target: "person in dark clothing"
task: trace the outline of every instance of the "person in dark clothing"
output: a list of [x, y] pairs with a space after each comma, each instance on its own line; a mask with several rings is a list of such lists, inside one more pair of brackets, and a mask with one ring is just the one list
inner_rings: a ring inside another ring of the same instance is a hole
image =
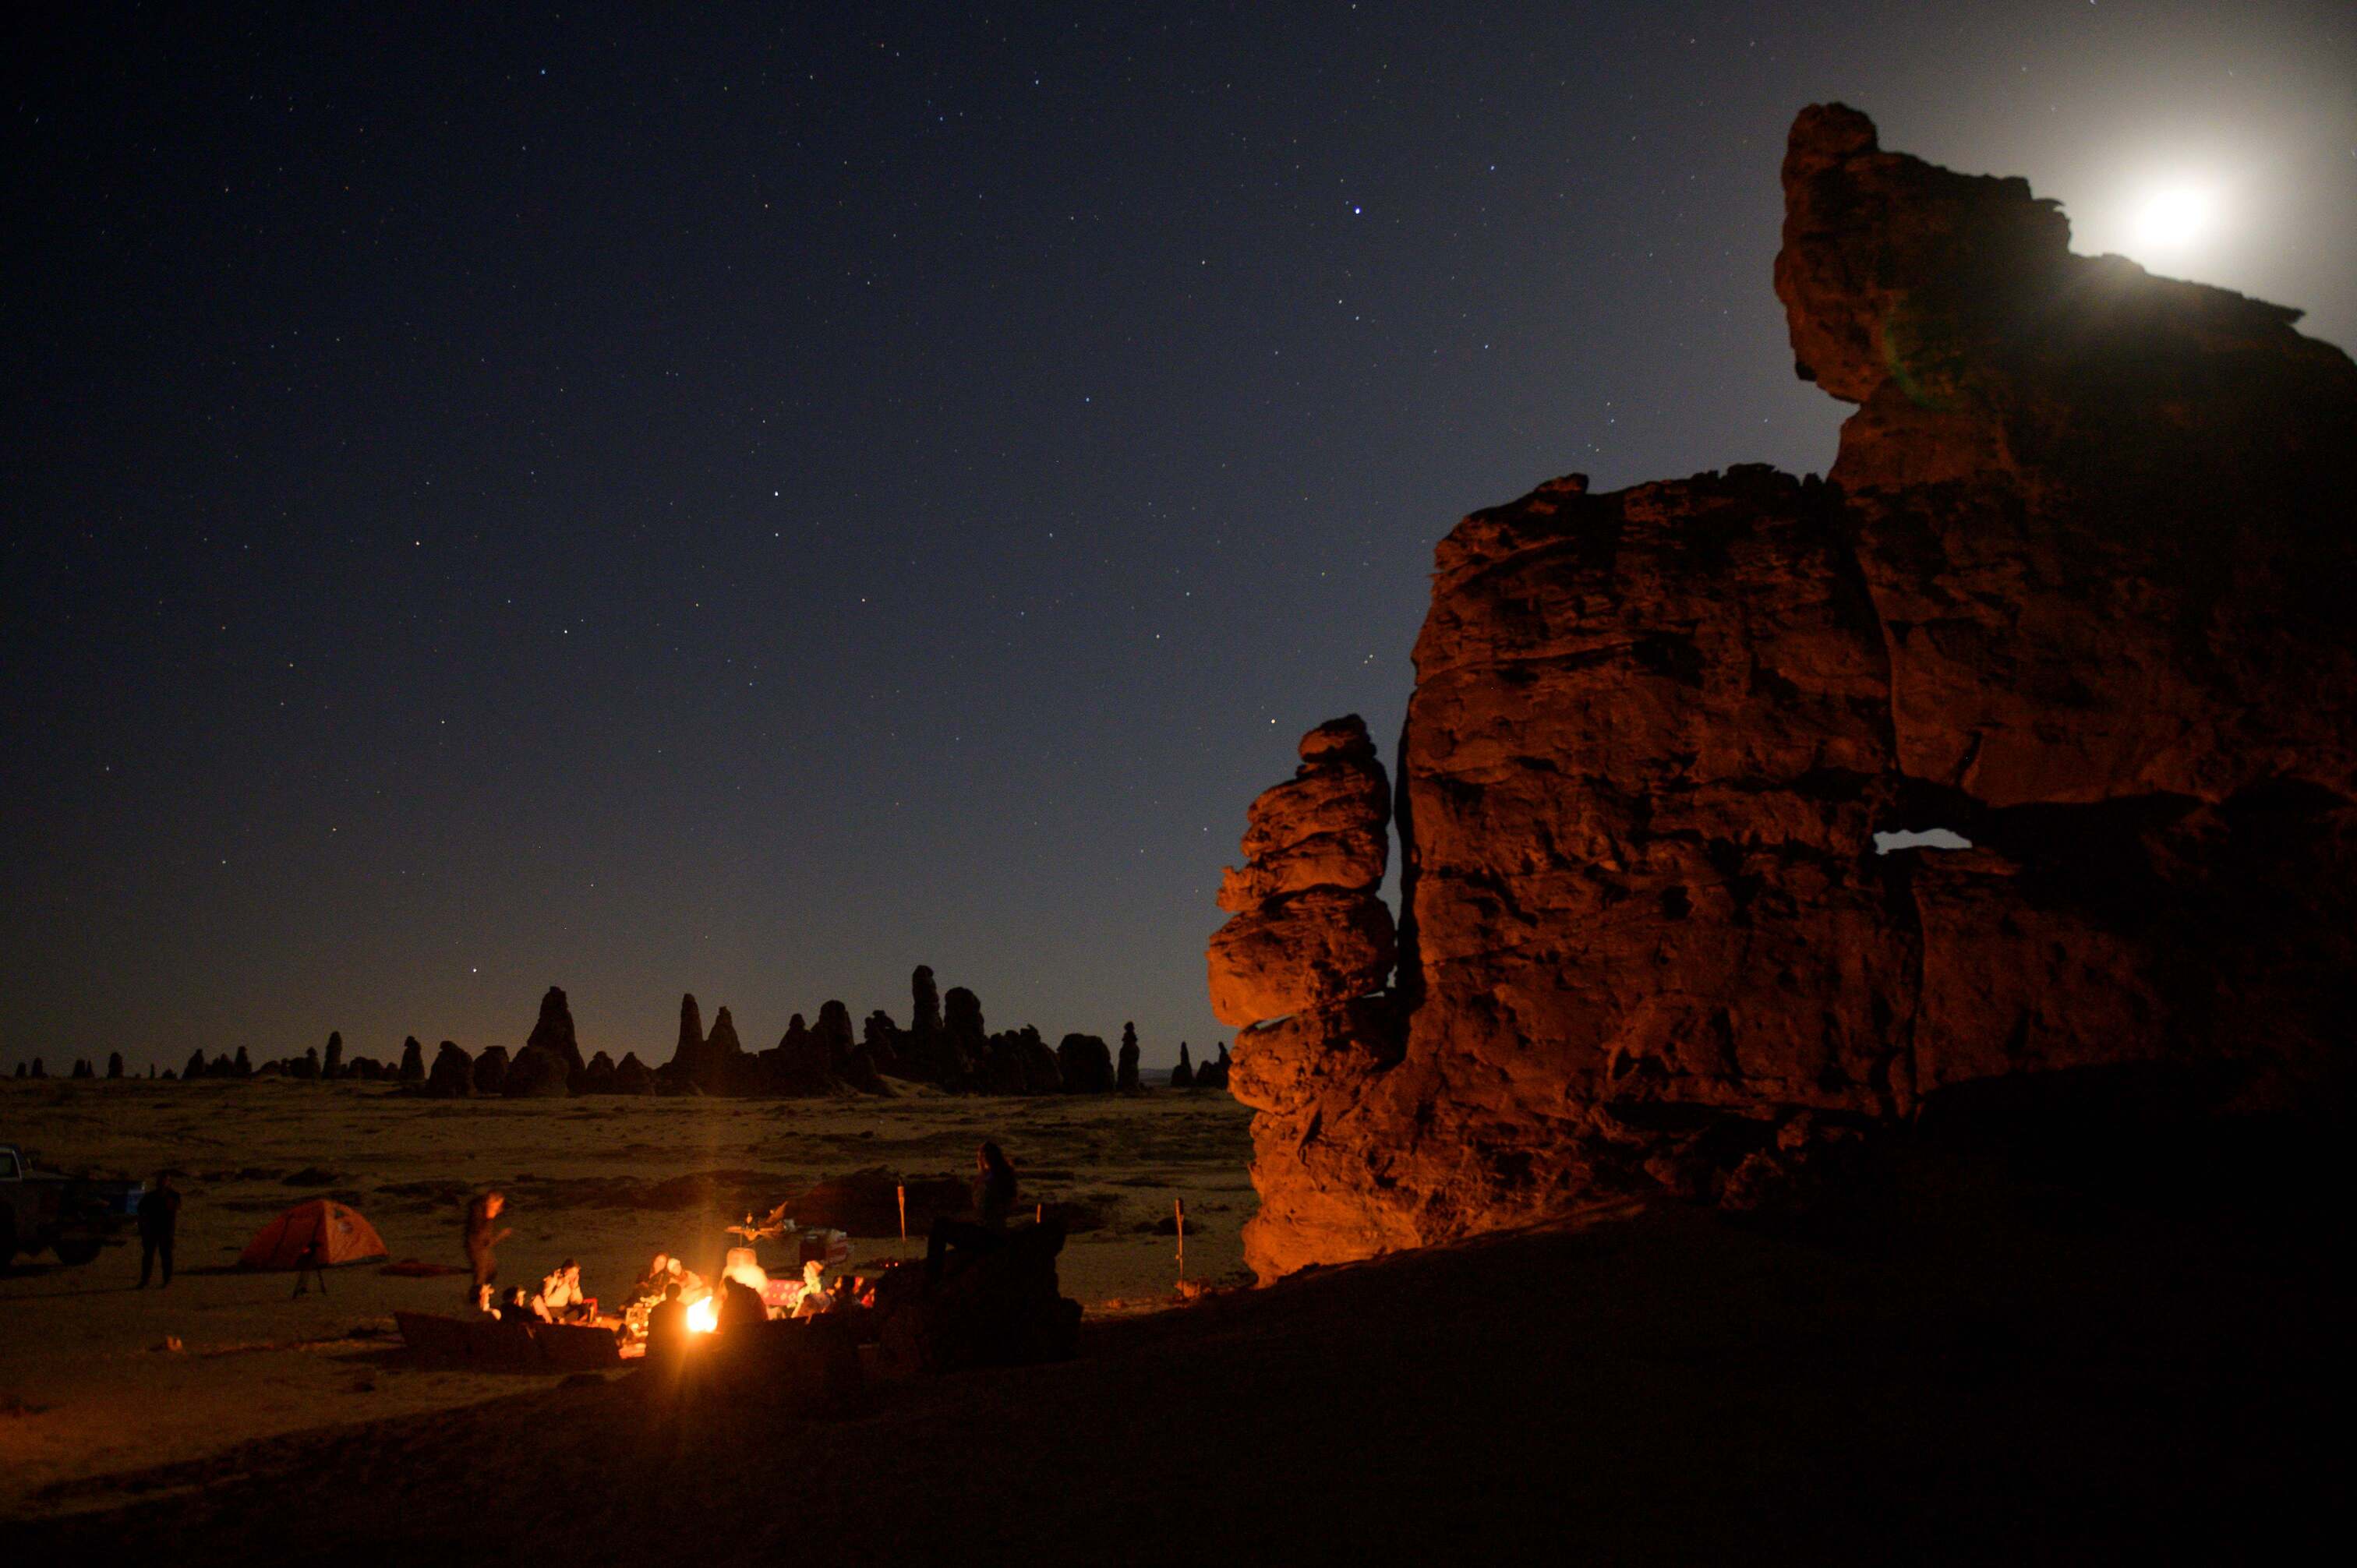
[[512, 1232], [508, 1229], [494, 1229], [495, 1222], [504, 1210], [504, 1194], [491, 1189], [474, 1197], [468, 1207], [465, 1227], [465, 1247], [473, 1274], [467, 1299], [471, 1305], [483, 1300], [483, 1290], [496, 1279], [497, 1264], [493, 1248]]
[[162, 1287], [169, 1287], [173, 1272], [173, 1253], [177, 1217], [183, 1197], [172, 1186], [169, 1171], [157, 1175], [155, 1187], [141, 1197], [136, 1211], [143, 1252], [138, 1289], [147, 1287], [153, 1267], [160, 1261]]
[[769, 1321], [768, 1311], [760, 1294], [737, 1278], [725, 1278], [721, 1281], [715, 1331], [725, 1335], [739, 1327], [759, 1327]]
[[650, 1312], [647, 1324], [647, 1353], [649, 1360], [658, 1360], [679, 1353], [683, 1348], [688, 1330], [685, 1320], [687, 1311], [680, 1300], [680, 1287], [674, 1283], [664, 1287], [662, 1299]]
[[976, 1172], [971, 1184], [974, 1219], [937, 1219], [929, 1238], [926, 1270], [928, 1283], [937, 1283], [942, 1274], [947, 1255], [952, 1249], [972, 1254], [992, 1251], [1004, 1244], [1007, 1220], [1017, 1199], [1017, 1185], [1014, 1169], [996, 1142], [984, 1142], [977, 1150]]

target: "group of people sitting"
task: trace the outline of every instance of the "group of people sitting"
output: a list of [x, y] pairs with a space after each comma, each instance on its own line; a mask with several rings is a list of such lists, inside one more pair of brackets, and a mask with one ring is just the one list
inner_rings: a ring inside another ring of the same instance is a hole
[[529, 1294], [522, 1286], [511, 1287], [503, 1296], [495, 1296], [493, 1287], [487, 1283], [477, 1287], [477, 1309], [496, 1319], [531, 1319], [552, 1324], [596, 1322], [597, 1300], [583, 1294], [578, 1262], [569, 1257], [544, 1279], [541, 1291]]

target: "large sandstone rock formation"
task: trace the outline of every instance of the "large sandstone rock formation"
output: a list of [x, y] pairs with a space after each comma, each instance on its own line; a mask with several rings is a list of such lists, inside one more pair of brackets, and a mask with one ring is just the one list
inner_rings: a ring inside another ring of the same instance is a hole
[[552, 985], [544, 996], [538, 1018], [523, 1050], [541, 1049], [554, 1054], [565, 1063], [568, 1087], [576, 1084], [586, 1069], [586, 1062], [576, 1040], [575, 1027], [565, 992]]
[[[1881, 151], [1865, 117], [1836, 105], [1800, 115], [1783, 167], [1788, 215], [1775, 276], [1802, 374], [1855, 404], [1827, 483], [1749, 467], [1598, 495], [1577, 475], [1465, 520], [1442, 543], [1399, 760], [1403, 913], [1396, 985], [1381, 990], [1392, 932], [1373, 891], [1382, 871], [1380, 771], [1349, 720], [1311, 733], [1300, 775], [1258, 800], [1211, 957], [1214, 1010], [1239, 1026], [1232, 1091], [1258, 1110], [1249, 1261], [1263, 1276], [1525, 1221], [1661, 1180], [1688, 1187], [1698, 1127], [1805, 1128], [1805, 1117], [1904, 1118], [1951, 1089], [2132, 1081], [2181, 1108], [2346, 1111], [2357, 837], [2357, 640], [2343, 624], [2357, 483], [2357, 366], [2291, 328], [2296, 312], [2068, 251], [2065, 220], [2021, 181], [1965, 177]], [[1879, 853], [1876, 835], [1939, 828], [1972, 847]], [[1338, 750], [1354, 757], [1356, 787], [1312, 776]]]

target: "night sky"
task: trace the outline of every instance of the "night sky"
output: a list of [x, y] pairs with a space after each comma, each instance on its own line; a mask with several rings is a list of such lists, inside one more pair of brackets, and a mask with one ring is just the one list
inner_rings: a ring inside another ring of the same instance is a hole
[[[830, 996], [906, 1018], [913, 964], [979, 992], [990, 1026], [1141, 1034], [1150, 1067], [1224, 1036], [1204, 1001], [1203, 950], [1248, 799], [1289, 771], [1300, 731], [1355, 709], [1393, 757], [1434, 543], [1461, 514], [1577, 468], [1606, 488], [1751, 460], [1822, 471], [1843, 409], [1793, 378], [1770, 280], [1783, 132], [1803, 103], [1837, 97], [1874, 115], [1888, 145], [1972, 170], [2022, 174], [2069, 207], [2081, 243], [2308, 308], [2316, 336], [2357, 344], [2357, 14], [2347, 5], [2048, 4], [1084, 6], [1071, 11], [747, 7], [322, 7], [305, 19], [235, 23], [95, 4], [13, 50], [6, 145], [5, 542], [0, 547], [0, 1063], [122, 1050], [135, 1069], [246, 1045], [259, 1060], [325, 1042], [387, 1058], [405, 1036], [520, 1047], [546, 984], [567, 988], [585, 1048], [667, 1058], [683, 990], [760, 1049]], [[2137, 227], [2153, 189], [2191, 180], [2208, 226], [2173, 247]]]

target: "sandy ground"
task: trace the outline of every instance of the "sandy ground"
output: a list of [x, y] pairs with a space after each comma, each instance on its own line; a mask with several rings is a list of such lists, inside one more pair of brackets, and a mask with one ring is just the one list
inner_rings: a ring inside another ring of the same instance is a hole
[[2348, 1553], [2346, 1208], [2316, 1182], [2225, 1205], [2202, 1183], [2155, 1200], [2158, 1165], [2117, 1164], [2115, 1193], [1936, 1162], [1872, 1171], [1853, 1206], [1768, 1223], [1675, 1208], [1411, 1254], [1149, 1315], [1092, 1321], [1073, 1362], [869, 1387], [854, 1410], [814, 1418], [745, 1388], [692, 1400], [644, 1371], [369, 1424], [286, 1436], [133, 1478], [146, 1502], [14, 1525], [9, 1542], [43, 1562], [151, 1551], [178, 1563], [671, 1561], [750, 1564], [837, 1555], [862, 1562], [1158, 1563], [2034, 1563], [2343, 1561]]
[[[955, 1099], [928, 1092], [893, 1100], [771, 1102], [603, 1098], [552, 1101], [427, 1101], [359, 1084], [0, 1081], [0, 1139], [26, 1144], [63, 1168], [141, 1176], [167, 1165], [187, 1173], [174, 1285], [138, 1292], [135, 1241], [70, 1269], [46, 1253], [0, 1277], [0, 1518], [112, 1501], [92, 1477], [213, 1455], [250, 1440], [328, 1424], [432, 1412], [546, 1385], [554, 1379], [421, 1370], [388, 1364], [393, 1310], [451, 1311], [464, 1295], [463, 1280], [385, 1276], [369, 1263], [331, 1272], [328, 1294], [291, 1298], [291, 1276], [242, 1273], [231, 1265], [254, 1231], [283, 1208], [316, 1196], [340, 1197], [371, 1219], [394, 1258], [460, 1264], [458, 1190], [498, 1184], [511, 1195], [500, 1279], [528, 1284], [569, 1255], [593, 1294], [623, 1288], [659, 1250], [716, 1262], [736, 1212], [628, 1207], [628, 1187], [713, 1170], [759, 1173], [740, 1182], [781, 1200], [815, 1179], [879, 1166], [910, 1176], [964, 1176], [978, 1139], [998, 1139], [1023, 1175], [1023, 1202], [1068, 1203], [1102, 1221], [1072, 1237], [1060, 1264], [1064, 1290], [1102, 1317], [1170, 1298], [1177, 1277], [1174, 1240], [1149, 1229], [1183, 1198], [1189, 1219], [1187, 1273], [1197, 1280], [1241, 1279], [1239, 1227], [1251, 1213], [1249, 1112], [1221, 1093], [1026, 1100]], [[885, 1237], [855, 1241], [853, 1263], [922, 1251]], [[331, 1180], [293, 1187], [285, 1178], [307, 1172]]]

